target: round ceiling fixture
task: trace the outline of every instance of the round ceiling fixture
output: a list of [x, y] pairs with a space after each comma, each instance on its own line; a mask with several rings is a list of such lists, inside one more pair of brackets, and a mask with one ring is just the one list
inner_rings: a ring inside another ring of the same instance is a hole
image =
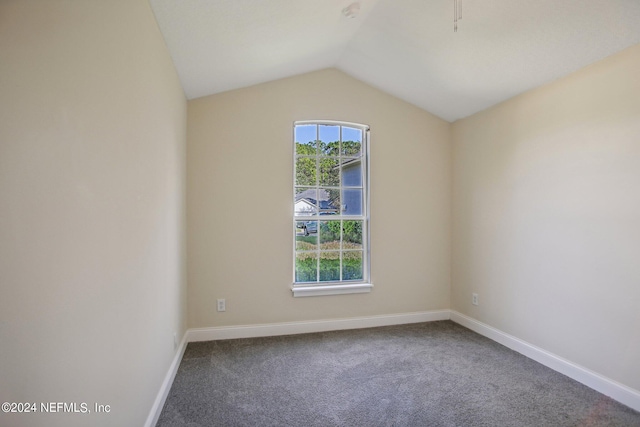
[[351, 18], [355, 18], [359, 12], [360, 10], [360, 3], [358, 2], [354, 2], [342, 10], [342, 14], [346, 17]]

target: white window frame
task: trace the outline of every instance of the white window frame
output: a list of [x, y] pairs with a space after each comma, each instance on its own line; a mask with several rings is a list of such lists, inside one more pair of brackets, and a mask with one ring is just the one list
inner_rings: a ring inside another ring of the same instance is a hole
[[[296, 272], [296, 223], [300, 221], [320, 221], [324, 219], [317, 215], [309, 216], [296, 215], [294, 205], [292, 210], [293, 216], [293, 235], [293, 283], [291, 287], [294, 297], [300, 297], [330, 295], [360, 293], [369, 293], [373, 287], [370, 278], [370, 130], [369, 126], [357, 123], [331, 120], [306, 120], [294, 122], [292, 127], [293, 153], [293, 190], [295, 206], [296, 181], [296, 126], [303, 125], [318, 125], [343, 126], [362, 130], [362, 182], [364, 200], [362, 205], [363, 215], [359, 216], [333, 215], [326, 220], [363, 220], [363, 278], [359, 280], [316, 282], [295, 282]], [[320, 259], [320, 241], [317, 242], [318, 259]], [[342, 132], [339, 137], [342, 139]], [[344, 188], [340, 184], [340, 189]]]

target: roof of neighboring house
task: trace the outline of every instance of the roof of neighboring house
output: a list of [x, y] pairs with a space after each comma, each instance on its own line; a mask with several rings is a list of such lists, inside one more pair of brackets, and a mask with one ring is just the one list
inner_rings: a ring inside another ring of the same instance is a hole
[[[334, 205], [330, 199], [330, 195], [328, 191], [323, 189], [315, 190], [317, 189], [309, 189], [297, 194], [295, 198], [295, 202], [305, 202], [309, 204], [314, 206], [318, 206], [322, 210], [337, 210], [338, 206]], [[319, 200], [316, 199], [317, 196]]]
[[322, 201], [329, 201], [329, 191], [322, 189], [317, 190], [314, 188], [312, 188], [296, 194], [295, 201], [298, 201], [302, 199], [306, 199], [312, 201], [314, 205], [316, 202], [316, 198]]

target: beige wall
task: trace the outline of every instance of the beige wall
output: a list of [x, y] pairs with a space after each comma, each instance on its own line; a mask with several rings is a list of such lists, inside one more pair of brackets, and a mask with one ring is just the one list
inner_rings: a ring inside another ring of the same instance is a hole
[[[450, 125], [417, 108], [368, 86], [334, 69], [321, 71], [189, 101], [188, 106], [188, 237], [189, 327], [200, 327], [327, 319], [444, 309], [449, 308], [450, 218]], [[305, 119], [330, 119], [363, 123], [371, 126], [371, 209], [372, 281], [375, 287], [370, 294], [293, 298], [291, 293], [293, 256], [292, 241], [292, 147], [293, 121]], [[216, 298], [226, 298], [227, 311], [221, 314], [215, 311]]]
[[[452, 308], [634, 388], [640, 389], [638, 326], [640, 322], [640, 226], [640, 167], [640, 45], [559, 81], [451, 125], [332, 68], [191, 101], [187, 104], [150, 9], [145, 0], [0, 1], [0, 401], [81, 402], [111, 404], [111, 414], [0, 415], [1, 426], [143, 425], [174, 354], [173, 333], [181, 337], [187, 327], [186, 300], [191, 328], [340, 318]], [[292, 294], [292, 123], [306, 118], [355, 121], [371, 125], [372, 293], [293, 299]], [[227, 298], [227, 312], [215, 312], [216, 298]], [[480, 294], [480, 306], [470, 305], [472, 291]], [[189, 256], [185, 270], [186, 231]]]
[[0, 2], [0, 402], [86, 402], [112, 405], [110, 414], [0, 414], [1, 426], [142, 426], [174, 356], [173, 331], [181, 336], [186, 328], [185, 219], [185, 184], [186, 102], [172, 64], [148, 3], [143, 0], [73, 0], [43, 1], [19, 0]]
[[[576, 363], [640, 391], [640, 342], [638, 333], [640, 326], [640, 122], [640, 49], [638, 45], [554, 83], [523, 95], [453, 124], [453, 213], [452, 308]], [[471, 305], [471, 292], [479, 292], [480, 304], [476, 307]]]

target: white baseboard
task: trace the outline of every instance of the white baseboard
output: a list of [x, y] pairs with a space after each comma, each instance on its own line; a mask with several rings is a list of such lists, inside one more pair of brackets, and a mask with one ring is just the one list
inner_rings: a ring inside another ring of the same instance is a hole
[[172, 385], [186, 348], [188, 342], [187, 339], [187, 333], [185, 333], [175, 354], [172, 362], [166, 375], [149, 414], [143, 427], [154, 427], [158, 420], [162, 411], [165, 402]]
[[395, 325], [445, 320], [451, 320], [530, 358], [640, 412], [640, 392], [562, 358], [456, 311], [450, 310], [434, 311], [352, 318], [267, 324], [222, 327], [196, 328], [187, 330], [182, 340], [147, 419], [144, 427], [154, 427], [159, 417], [185, 351], [187, 343], [201, 341], [286, 335]]
[[363, 328], [415, 323], [450, 319], [450, 310], [440, 310], [438, 311], [431, 311], [364, 317], [310, 321], [252, 325], [240, 326], [197, 328], [187, 330], [187, 341], [189, 342], [258, 337], [286, 335]]
[[640, 391], [631, 388], [551, 353], [465, 315], [451, 310], [451, 320], [501, 344], [538, 362], [626, 405], [635, 410], [640, 412]]
[[415, 323], [450, 319], [450, 310], [444, 310], [364, 317], [341, 319], [252, 325], [223, 327], [193, 328], [186, 331], [167, 373], [144, 425], [144, 427], [155, 427], [160, 415], [188, 343], [191, 342], [227, 339], [260, 337], [340, 330]]

